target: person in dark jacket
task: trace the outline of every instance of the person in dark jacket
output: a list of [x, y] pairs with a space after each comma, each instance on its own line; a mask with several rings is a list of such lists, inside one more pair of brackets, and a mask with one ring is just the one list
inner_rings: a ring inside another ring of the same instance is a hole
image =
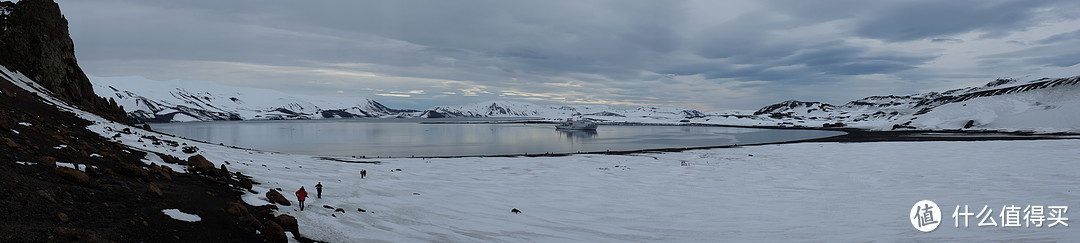
[[307, 196], [307, 192], [305, 190], [303, 186], [297, 191], [296, 190], [296, 195], [298, 199], [299, 203], [300, 211], [303, 211], [304, 207], [304, 202]]
[[317, 198], [321, 199], [321, 195], [323, 186], [321, 183], [322, 182], [318, 182], [316, 186], [315, 186], [317, 190]]
[[366, 174], [366, 170], [361, 170], [360, 174], [361, 174], [362, 179], [365, 178], [367, 173]]

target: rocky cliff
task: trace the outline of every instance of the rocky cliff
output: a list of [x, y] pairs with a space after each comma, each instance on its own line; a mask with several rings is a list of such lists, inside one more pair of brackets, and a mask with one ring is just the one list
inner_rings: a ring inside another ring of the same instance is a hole
[[61, 13], [58, 4], [49, 0], [24, 0], [16, 3], [8, 2], [0, 2], [0, 64], [13, 71], [19, 72], [34, 80], [52, 92], [56, 96], [71, 104], [100, 115], [114, 121], [128, 123], [124, 111], [113, 102], [99, 97], [93, 91], [92, 84], [77, 63], [74, 50], [74, 44], [68, 33], [68, 23]]
[[[192, 160], [167, 155], [150, 153], [118, 143], [86, 128], [94, 123], [75, 114], [91, 115], [78, 109], [92, 110], [112, 120], [126, 121], [120, 108], [104, 99], [95, 97], [86, 78], [75, 62], [71, 41], [67, 34], [66, 24], [55, 2], [36, 0], [25, 0], [18, 3], [0, 2], [0, 108], [0, 187], [4, 196], [0, 198], [0, 218], [9, 219], [0, 221], [0, 242], [48, 242], [67, 241], [90, 242], [286, 242], [285, 233], [264, 226], [280, 224], [271, 213], [272, 207], [245, 205], [240, 197], [253, 183], [250, 178], [237, 172], [229, 173], [223, 161], [212, 161], [222, 167], [186, 169]], [[152, 136], [142, 138], [195, 153], [190, 146]], [[195, 214], [202, 218], [194, 222], [179, 220], [168, 214], [169, 210]], [[132, 133], [137, 128], [124, 128], [116, 134]]]

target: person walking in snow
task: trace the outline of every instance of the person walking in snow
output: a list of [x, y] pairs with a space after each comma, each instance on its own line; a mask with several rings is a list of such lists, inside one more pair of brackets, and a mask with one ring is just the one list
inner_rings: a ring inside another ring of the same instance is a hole
[[366, 170], [361, 170], [360, 173], [363, 180], [366, 176]]
[[322, 186], [321, 182], [318, 182], [316, 186], [315, 186], [317, 190], [317, 198], [321, 199], [321, 195], [323, 186]]
[[303, 211], [304, 207], [304, 202], [307, 196], [307, 192], [305, 190], [303, 186], [295, 193], [298, 199], [299, 203], [300, 211]]

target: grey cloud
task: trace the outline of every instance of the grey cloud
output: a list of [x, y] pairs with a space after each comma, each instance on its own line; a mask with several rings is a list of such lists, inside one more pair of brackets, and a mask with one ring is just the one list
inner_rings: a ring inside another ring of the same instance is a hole
[[1079, 31], [1075, 31], [1056, 35], [1035, 42], [1041, 44], [1016, 51], [980, 56], [979, 63], [986, 66], [1002, 68], [1012, 66], [1017, 66], [1032, 65], [1050, 67], [1068, 67], [1080, 64], [1080, 39], [1065, 39], [1064, 36], [1076, 35]]
[[[1068, 1], [860, 1], [856, 0], [711, 2], [707, 1], [508, 1], [482, 0], [413, 2], [409, 1], [145, 1], [123, 0], [81, 1], [61, 0], [61, 7], [70, 20], [79, 60], [92, 75], [96, 70], [123, 75], [216, 78], [201, 65], [186, 69], [182, 64], [200, 61], [215, 61], [305, 69], [331, 69], [354, 72], [368, 72], [392, 78], [455, 81], [487, 87], [493, 93], [467, 97], [432, 98], [443, 91], [433, 91], [407, 99], [373, 97], [393, 103], [454, 104], [498, 98], [500, 89], [534, 93], [583, 93], [591, 99], [686, 103], [698, 99], [750, 108], [762, 105], [753, 103], [804, 97], [837, 97], [828, 89], [807, 89], [806, 86], [832, 86], [864, 74], [892, 75], [902, 80], [927, 79], [925, 68], [948, 43], [965, 43], [954, 35], [977, 31], [994, 38], [1040, 24], [1073, 19], [1078, 8]], [[293, 75], [286, 77], [270, 77], [260, 73], [234, 73], [218, 68], [218, 82], [261, 85], [271, 88], [317, 92], [325, 87], [303, 83], [312, 79], [334, 84], [333, 90], [358, 90], [376, 86], [399, 90], [415, 89], [417, 82], [381, 83], [380, 77], [362, 78]], [[988, 67], [1003, 68], [1003, 64], [1060, 66], [1069, 64], [1071, 49], [1063, 44], [1080, 35], [1073, 32], [1047, 38], [1036, 43], [1066, 51], [1035, 49], [1010, 54], [1023, 62], [988, 55], [980, 58]], [[928, 39], [934, 47], [925, 49], [888, 49], [858, 41], [867, 37], [889, 43]], [[722, 87], [754, 81], [732, 89], [740, 91], [723, 100], [703, 93], [698, 87], [715, 86], [712, 92], [723, 92]], [[141, 65], [119, 66], [110, 63], [172, 63], [173, 70]], [[657, 97], [676, 93], [694, 95], [661, 101], [633, 97]], [[572, 82], [581, 87], [545, 85]], [[705, 80], [688, 79], [684, 76], [701, 77]]]
[[932, 0], [874, 1], [833, 0], [829, 1], [766, 1], [770, 8], [795, 17], [794, 21], [800, 21], [809, 24], [840, 20], [853, 20], [851, 32], [862, 37], [897, 42], [934, 38], [941, 39], [945, 37], [976, 31], [982, 32], [982, 38], [993, 38], [1002, 37], [1010, 33], [1027, 29], [1045, 21], [1060, 21], [1080, 17], [1076, 12], [1077, 2], [1064, 0], [993, 1], [969, 0], [942, 1]]
[[965, 42], [961, 39], [951, 38], [935, 38], [930, 40], [933, 42], [938, 43], [958, 44], [964, 43]]
[[1055, 12], [1042, 10], [1053, 7], [1058, 1], [1041, 0], [1025, 1], [939, 1], [927, 0], [925, 1], [901, 1], [884, 4], [874, 11], [864, 12], [854, 32], [860, 36], [889, 41], [907, 41], [979, 31], [984, 32], [982, 37], [987, 38], [1001, 37], [1011, 32], [1025, 29], [1039, 23], [1036, 19]]
[[869, 74], [889, 74], [912, 69], [937, 57], [933, 55], [918, 55], [898, 53], [886, 54], [879, 54], [871, 53], [869, 47], [850, 44], [842, 41], [831, 41], [812, 45], [799, 47], [797, 52], [787, 56], [779, 57], [748, 67], [735, 68], [734, 65], [717, 64], [711, 65], [690, 65], [667, 70], [666, 73], [687, 74], [705, 73], [707, 78], [728, 78], [742, 80], [776, 81], [790, 84], [801, 83], [825, 83], [843, 80], [842, 76]]
[[1075, 31], [1058, 34], [1040, 40], [1033, 42], [1036, 44], [1050, 44], [1080, 39], [1080, 29]]

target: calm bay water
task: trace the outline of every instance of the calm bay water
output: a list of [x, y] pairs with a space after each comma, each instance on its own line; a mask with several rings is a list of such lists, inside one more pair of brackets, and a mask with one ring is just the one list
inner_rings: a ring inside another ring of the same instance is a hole
[[785, 130], [692, 126], [601, 126], [595, 131], [570, 131], [556, 130], [552, 124], [520, 124], [497, 123], [473, 124], [451, 123], [427, 124], [422, 122], [463, 120], [420, 119], [329, 119], [325, 120], [254, 121], [227, 121], [151, 124], [154, 130], [192, 139], [269, 151], [312, 155], [385, 157], [486, 155], [591, 152], [715, 146], [789, 141], [838, 135], [843, 132], [814, 130]]

